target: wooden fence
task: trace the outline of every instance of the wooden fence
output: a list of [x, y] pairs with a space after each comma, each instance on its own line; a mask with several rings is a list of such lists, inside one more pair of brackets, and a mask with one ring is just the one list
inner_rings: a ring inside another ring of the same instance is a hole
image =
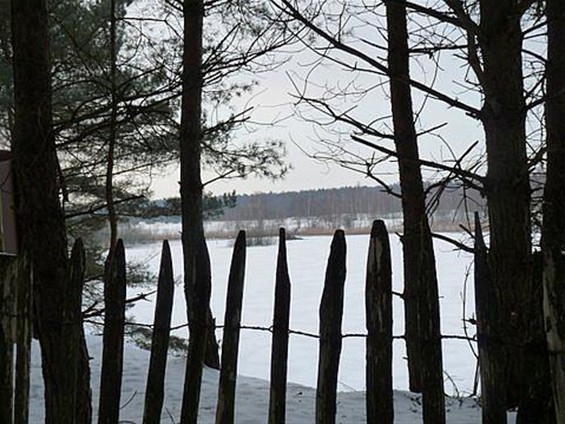
[[[365, 301], [366, 315], [366, 405], [367, 423], [393, 423], [392, 344], [392, 282], [389, 238], [383, 221], [373, 222], [367, 261]], [[319, 312], [319, 350], [315, 413], [317, 423], [332, 424], [336, 419], [337, 377], [343, 337], [341, 332], [346, 271], [346, 244], [344, 232], [337, 229], [332, 240]], [[104, 343], [98, 413], [100, 423], [119, 423], [125, 316], [126, 282], [126, 267], [123, 243], [119, 242], [106, 263]], [[245, 232], [240, 231], [235, 244], [228, 282], [227, 299], [223, 331], [221, 366], [216, 417], [216, 423], [233, 423], [239, 342], [245, 274], [246, 248]], [[171, 315], [174, 286], [170, 247], [164, 241], [158, 282], [151, 351], [147, 381], [143, 419], [143, 424], [160, 423], [163, 404], [165, 371], [171, 321]], [[285, 422], [286, 397], [291, 286], [287, 263], [285, 230], [280, 229], [276, 273], [274, 310], [272, 328], [271, 370], [268, 421], [272, 424]], [[198, 419], [199, 389], [202, 365], [200, 360], [186, 365], [195, 368], [192, 372], [198, 377], [196, 382], [185, 381], [185, 385], [197, 385], [192, 389], [185, 387], [184, 393], [191, 398], [183, 400], [182, 423], [196, 423]], [[73, 251], [74, 275], [81, 275], [80, 266], [84, 267], [82, 244], [78, 244]], [[205, 333], [197, 323], [191, 323], [191, 341], [197, 350], [204, 342], [194, 339]], [[0, 412], [13, 408], [9, 401], [2, 399]], [[446, 417], [434, 417], [429, 423], [443, 423]]]

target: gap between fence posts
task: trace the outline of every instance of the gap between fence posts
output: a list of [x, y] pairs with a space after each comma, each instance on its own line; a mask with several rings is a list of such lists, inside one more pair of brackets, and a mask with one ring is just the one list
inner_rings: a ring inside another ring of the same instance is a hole
[[494, 333], [490, 326], [494, 324], [493, 301], [495, 297], [489, 274], [487, 250], [483, 237], [479, 215], [475, 212], [474, 272], [475, 288], [475, 299], [477, 322], [477, 340], [478, 344], [481, 387], [482, 424], [498, 424], [507, 422], [506, 403], [501, 370], [495, 359], [499, 356], [497, 344], [493, 337]]
[[394, 416], [393, 401], [392, 360], [393, 323], [392, 306], [392, 279], [391, 256], [389, 239], [385, 224], [381, 219], [373, 222], [370, 238], [366, 276], [366, 325], [367, 329], [366, 352], [366, 399], [367, 423], [373, 423], [392, 424]]
[[286, 246], [286, 235], [285, 231], [282, 227], [279, 231], [279, 241], [276, 272], [275, 289], [272, 344], [271, 355], [270, 387], [269, 410], [269, 424], [284, 424], [286, 413], [286, 394], [288, 359], [291, 284], [288, 269]]
[[246, 242], [245, 231], [240, 231], [235, 242], [228, 282], [223, 336], [221, 362], [216, 419], [216, 424], [230, 424], [234, 422], [235, 400], [235, 395], [240, 328], [241, 320], [246, 258]]
[[319, 314], [320, 324], [319, 358], [315, 415], [316, 424], [335, 424], [336, 415], [337, 381], [342, 343], [341, 327], [342, 323], [343, 310], [344, 287], [346, 272], [346, 244], [343, 230], [336, 230], [331, 245]]
[[105, 310], [102, 363], [100, 385], [99, 413], [98, 424], [114, 424], [119, 422], [119, 416], [121, 393], [123, 362], [126, 287], [126, 265], [123, 241], [120, 239], [111, 250], [106, 263], [104, 291]]
[[150, 358], [147, 380], [145, 398], [143, 420], [143, 424], [160, 424], [164, 397], [164, 384], [166, 369], [167, 357], [170, 334], [171, 317], [172, 313], [174, 293], [174, 279], [171, 253], [169, 244], [166, 239], [163, 243], [161, 260], [157, 286], [157, 292], [152, 339]]

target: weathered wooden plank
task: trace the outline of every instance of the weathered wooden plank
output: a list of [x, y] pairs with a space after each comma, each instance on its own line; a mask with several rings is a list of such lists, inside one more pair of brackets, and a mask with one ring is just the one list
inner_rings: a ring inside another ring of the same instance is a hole
[[[202, 238], [196, 251], [194, 268], [195, 276], [195, 284], [192, 288], [185, 285], [185, 296], [187, 300], [187, 313], [189, 320], [189, 326], [190, 334], [182, 402], [181, 411], [181, 424], [193, 424], [197, 423], [202, 377], [202, 370], [207, 340], [208, 315], [211, 291], [211, 282], [210, 259], [205, 240]], [[186, 291], [193, 289], [192, 295]], [[188, 302], [189, 298], [193, 301]]]
[[342, 344], [341, 330], [343, 311], [344, 286], [346, 273], [346, 247], [345, 236], [343, 230], [337, 230], [334, 235], [331, 246], [326, 272], [324, 288], [319, 312], [320, 324], [320, 338], [318, 372], [315, 417], [317, 424], [334, 424], [336, 417], [336, 403], [339, 362]]
[[291, 292], [291, 285], [288, 268], [286, 246], [286, 237], [285, 230], [281, 228], [279, 232], [279, 243], [275, 287], [275, 295], [273, 325], [273, 335], [271, 355], [270, 389], [269, 410], [269, 424], [284, 424], [286, 415], [286, 394], [288, 359], [289, 333], [290, 306]]
[[126, 266], [124, 246], [122, 240], [118, 240], [116, 246], [112, 250], [106, 263], [104, 296], [105, 302], [105, 311], [103, 345], [101, 376], [100, 387], [99, 413], [98, 424], [114, 424], [119, 422], [123, 361], [124, 330], [125, 316], [126, 285]]
[[92, 421], [92, 392], [90, 384], [91, 380], [91, 374], [88, 347], [86, 343], [84, 328], [84, 324], [81, 324], [79, 330], [78, 360], [77, 367], [76, 403], [75, 414], [75, 423], [90, 424]]
[[392, 366], [393, 317], [392, 312], [392, 279], [391, 256], [389, 239], [385, 224], [381, 219], [373, 222], [370, 238], [366, 275], [366, 325], [368, 333], [366, 343], [366, 397], [367, 423], [373, 423], [392, 424], [394, 416], [393, 401]]
[[17, 331], [15, 319], [16, 313], [16, 293], [14, 273], [14, 259], [9, 257], [0, 256], [0, 422], [5, 422], [9, 424], [13, 423], [14, 405], [14, 345]]
[[69, 383], [75, 387], [75, 421], [87, 424], [92, 421], [92, 411], [90, 387], [90, 371], [82, 318], [82, 298], [86, 268], [85, 247], [80, 238], [75, 241], [71, 254], [69, 274], [67, 286], [65, 326], [66, 338], [68, 344], [67, 353], [68, 363], [72, 368], [69, 374]]
[[174, 279], [171, 253], [169, 243], [165, 240], [163, 244], [159, 276], [158, 279], [156, 303], [153, 329], [151, 351], [145, 397], [145, 402], [143, 420], [143, 424], [159, 424], [161, 421], [161, 415], [164, 397], [164, 384], [168, 349], [170, 334], [170, 328], [174, 294]]
[[478, 213], [475, 214], [474, 269], [476, 314], [477, 322], [477, 332], [481, 386], [482, 424], [495, 424], [507, 422], [506, 403], [504, 392], [503, 372], [495, 360], [500, 349], [500, 341], [493, 337], [496, 326], [496, 313], [493, 309], [495, 304], [492, 284], [490, 280], [487, 255], [487, 250], [484, 240]]
[[246, 259], [246, 239], [244, 231], [239, 231], [234, 247], [228, 282], [222, 349], [221, 362], [216, 419], [216, 424], [229, 424], [234, 422], [236, 380], [240, 330]]
[[18, 259], [17, 269], [14, 276], [17, 282], [17, 337], [16, 360], [16, 371], [14, 401], [14, 422], [20, 424], [27, 424], [29, 420], [29, 402], [30, 380], [31, 350], [32, 326], [32, 274], [29, 261], [24, 255]]

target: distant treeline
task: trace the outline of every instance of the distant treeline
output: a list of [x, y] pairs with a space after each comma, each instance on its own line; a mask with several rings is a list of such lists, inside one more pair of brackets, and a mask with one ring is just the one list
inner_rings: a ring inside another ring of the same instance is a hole
[[[392, 193], [399, 193], [399, 188], [396, 184], [390, 187], [392, 194], [380, 187], [360, 186], [278, 193], [261, 193], [249, 195], [237, 195], [234, 207], [224, 209], [224, 214], [214, 219], [228, 221], [270, 219], [282, 219], [292, 217], [326, 217], [347, 214], [366, 214], [383, 217], [401, 214], [401, 203], [400, 198]], [[437, 217], [453, 218], [454, 213], [461, 214], [465, 212], [465, 204], [471, 211], [483, 209], [484, 203], [477, 191], [469, 190], [464, 192], [461, 188], [452, 186], [435, 187], [428, 185], [428, 205], [431, 212]]]

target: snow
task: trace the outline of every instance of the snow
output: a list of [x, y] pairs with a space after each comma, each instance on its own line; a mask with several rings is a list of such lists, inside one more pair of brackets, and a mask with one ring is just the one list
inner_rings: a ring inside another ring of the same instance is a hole
[[[331, 237], [317, 236], [287, 242], [289, 269], [292, 287], [290, 327], [295, 330], [318, 333], [318, 308], [322, 290]], [[474, 300], [471, 282], [465, 286], [465, 275], [471, 264], [471, 255], [453, 250], [452, 246], [443, 241], [435, 241], [438, 266], [443, 334], [463, 335], [462, 294], [466, 292], [466, 318], [471, 317], [474, 310]], [[271, 327], [273, 313], [275, 268], [277, 245], [248, 247], [242, 323], [249, 326]], [[366, 262], [369, 239], [368, 235], [347, 235], [347, 273], [343, 327], [343, 334], [365, 334], [364, 286]], [[472, 392], [476, 360], [467, 342], [459, 340], [445, 340], [444, 345], [444, 367], [447, 377], [446, 391], [451, 394], [468, 394]], [[269, 378], [271, 335], [266, 332], [243, 330], [241, 335], [239, 369], [239, 374], [265, 379]], [[316, 339], [295, 335], [290, 340], [289, 381], [312, 387], [316, 385], [318, 343]], [[227, 278], [232, 252], [231, 241], [213, 239], [209, 244], [213, 267], [213, 288], [211, 305], [218, 324], [222, 324], [225, 304]], [[340, 390], [365, 390], [364, 367], [365, 343], [363, 338], [345, 338], [344, 342], [339, 374]], [[394, 384], [397, 389], [408, 390], [408, 382], [404, 344], [400, 339], [394, 342]], [[128, 260], [147, 260], [151, 269], [158, 270], [160, 242], [134, 246], [128, 250]], [[395, 292], [402, 293], [402, 265], [401, 246], [398, 236], [391, 235], [391, 244], [393, 267], [393, 287]], [[180, 285], [176, 289], [174, 304], [173, 325], [180, 325], [186, 322], [184, 294]], [[132, 311], [137, 321], [152, 323], [154, 305], [149, 301], [137, 305]], [[394, 296], [394, 334], [403, 335], [404, 317], [402, 301]], [[181, 281], [182, 257], [180, 241], [171, 241], [175, 274]], [[178, 330], [177, 335], [186, 336], [186, 330]], [[469, 335], [474, 335], [474, 327], [470, 326]], [[457, 239], [460, 234], [450, 234]], [[221, 338], [221, 330], [216, 334]]]
[[[126, 345], [124, 356], [125, 363], [121, 401], [120, 423], [142, 423], [145, 380], [150, 353], [129, 345]], [[269, 384], [264, 380], [247, 377], [238, 377], [236, 393], [236, 422], [250, 424], [267, 422], [268, 414]], [[162, 416], [162, 422], [178, 423], [180, 414], [185, 362], [182, 358], [169, 357], [167, 366], [165, 400]], [[289, 384], [287, 394], [287, 420], [288, 424], [314, 423], [315, 397], [315, 389], [295, 384]], [[365, 423], [365, 396], [363, 392], [343, 392], [338, 394], [337, 423]], [[215, 423], [215, 409], [219, 375], [217, 371], [205, 368], [203, 375], [201, 401], [199, 413], [199, 422], [204, 424]], [[448, 424], [480, 423], [480, 410], [474, 398], [447, 398]], [[420, 396], [405, 392], [396, 391], [395, 396], [395, 423], [421, 423], [421, 407]], [[44, 420], [38, 344], [34, 342], [33, 349], [31, 391], [30, 423], [40, 423]], [[94, 392], [93, 404], [95, 412], [98, 402], [96, 388], [99, 382], [99, 375], [101, 351], [101, 337], [90, 336], [87, 338], [91, 357], [92, 381]]]
[[[331, 238], [321, 236], [292, 241], [287, 244], [292, 287], [291, 329], [316, 333], [318, 324], [317, 312]], [[266, 423], [268, 414], [270, 333], [243, 330], [241, 335], [236, 402], [236, 421], [240, 423]], [[290, 339], [289, 382], [287, 396], [287, 423], [314, 423], [315, 391], [318, 346], [315, 339], [294, 335]], [[446, 242], [436, 242], [442, 314], [442, 330], [444, 334], [462, 334], [462, 295], [467, 292], [466, 317], [470, 317], [473, 310], [472, 285], [465, 286], [465, 275], [471, 262], [470, 255], [455, 252]], [[457, 395], [446, 398], [449, 423], [480, 423], [480, 410], [477, 399], [464, 396], [472, 390], [476, 361], [467, 343], [459, 340], [444, 341], [444, 366], [446, 374], [446, 392]], [[242, 324], [270, 327], [272, 318], [276, 245], [248, 248]], [[365, 423], [364, 338], [345, 338], [340, 367], [337, 423]], [[369, 236], [347, 236], [348, 262], [343, 333], [364, 333], [364, 275]], [[121, 422], [141, 423], [149, 353], [126, 344], [122, 397]], [[421, 423], [421, 404], [419, 396], [406, 392], [407, 375], [403, 342], [397, 341], [394, 345], [395, 423]], [[231, 254], [230, 242], [213, 240], [209, 243], [213, 266], [212, 307], [220, 325], [224, 311], [225, 289]], [[179, 422], [185, 362], [184, 358], [170, 357], [168, 361], [164, 406], [162, 422]], [[214, 423], [218, 375], [216, 370], [204, 369], [199, 423]], [[43, 423], [42, 385], [38, 346], [33, 345], [30, 423]], [[87, 339], [91, 357], [93, 405], [97, 409], [101, 348], [101, 338], [90, 335]], [[153, 270], [158, 268], [160, 243], [131, 246], [127, 251], [128, 259], [145, 259]], [[401, 292], [402, 268], [398, 237], [391, 236], [395, 292]], [[182, 287], [176, 287], [173, 323], [177, 325], [186, 322]], [[151, 323], [154, 304], [146, 300], [132, 309], [138, 321]], [[180, 243], [173, 241], [171, 245], [176, 274], [180, 276], [182, 260]], [[395, 298], [395, 334], [402, 334], [403, 313], [401, 302]], [[178, 335], [185, 335], [187, 330], [177, 330]]]

